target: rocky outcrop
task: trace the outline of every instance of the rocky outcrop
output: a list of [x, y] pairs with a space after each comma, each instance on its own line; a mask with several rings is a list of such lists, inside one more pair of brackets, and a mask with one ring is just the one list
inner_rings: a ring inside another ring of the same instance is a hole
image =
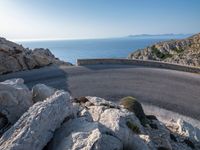
[[[114, 150], [117, 145], [117, 149], [121, 149], [123, 146], [123, 149], [137, 150], [138, 149], [147, 150], [148, 148], [144, 141], [140, 139], [134, 130], [133, 131], [127, 126], [127, 122], [129, 122], [138, 128], [142, 133], [142, 127], [137, 117], [132, 113], [122, 108], [118, 107], [114, 104], [103, 99], [96, 97], [87, 97], [88, 101], [86, 103], [82, 102], [80, 103], [79, 107], [81, 107], [77, 117], [77, 120], [73, 120], [71, 126], [67, 121], [55, 135], [56, 135], [53, 140], [53, 146], [51, 144], [50, 147], [60, 147], [58, 149], [62, 150], [66, 149], [70, 149], [74, 150], [82, 148], [83, 149], [103, 149], [104, 147], [108, 147], [105, 149]], [[106, 140], [102, 138], [109, 138], [109, 141]], [[103, 142], [105, 145], [98, 145]], [[115, 143], [112, 146], [111, 143]], [[61, 141], [60, 142], [55, 141]]]
[[60, 60], [53, 55], [48, 49], [41, 49], [43, 48], [31, 50], [30, 49], [26, 49], [22, 46], [7, 40], [4, 38], [0, 38], [0, 74], [6, 73], [19, 71], [37, 68], [46, 66], [51, 64], [62, 65], [71, 65], [71, 64]]
[[93, 149], [106, 150], [104, 149], [113, 150], [121, 150], [123, 147], [122, 143], [118, 138], [113, 136], [109, 134], [110, 131], [104, 127], [104, 126], [97, 122], [94, 122], [88, 121], [86, 117], [78, 117], [78, 118], [65, 122], [61, 127], [61, 128], [56, 131], [53, 139], [49, 145], [48, 148], [50, 150], [64, 150], [69, 149], [71, 150], [86, 149], [88, 150]]
[[127, 57], [130, 59], [134, 59], [151, 60], [162, 61], [164, 62], [175, 63], [183, 65], [195, 66], [200, 67], [200, 33], [186, 39], [180, 40], [173, 40], [164, 42], [160, 42], [146, 48], [142, 49], [140, 49], [132, 53]]
[[70, 102], [70, 99], [69, 94], [63, 91], [57, 91], [56, 93], [49, 98], [42, 102], [39, 102], [33, 105], [33, 106], [16, 122], [17, 123], [4, 133], [0, 140], [0, 149], [3, 150], [41, 150], [48, 142], [52, 137], [54, 133], [55, 129], [56, 129], [60, 126], [64, 119], [72, 114], [72, 106]]
[[[123, 149], [138, 150], [185, 150], [200, 149], [199, 139], [200, 133], [200, 129], [183, 120], [179, 120], [177, 121], [171, 120], [166, 123], [160, 121], [154, 116], [145, 114], [141, 105], [135, 98], [129, 97], [122, 98], [120, 105], [110, 102], [98, 97], [82, 97], [73, 99], [68, 92], [54, 89], [43, 84], [38, 84], [32, 88], [32, 92], [24, 85], [22, 79], [15, 79], [0, 83], [0, 95], [2, 103], [0, 114], [0, 149], [5, 150], [24, 150], [28, 149], [32, 150], [64, 150], [68, 149], [73, 150], [105, 150], [119, 150]], [[23, 108], [27, 101], [30, 101], [30, 104]], [[16, 118], [13, 122], [8, 125], [7, 124], [13, 120], [9, 118]], [[16, 108], [24, 110], [17, 112]], [[9, 113], [6, 113], [2, 110], [8, 110]], [[22, 108], [18, 106], [22, 104]], [[15, 109], [10, 106], [16, 107]]]
[[13, 124], [22, 116], [22, 114], [26, 112], [29, 108], [29, 107], [33, 105], [32, 97], [32, 93], [29, 90], [24, 84], [24, 83], [23, 79], [11, 79], [13, 80], [9, 80], [2, 82], [0, 82], [0, 113], [5, 115], [10, 123]]

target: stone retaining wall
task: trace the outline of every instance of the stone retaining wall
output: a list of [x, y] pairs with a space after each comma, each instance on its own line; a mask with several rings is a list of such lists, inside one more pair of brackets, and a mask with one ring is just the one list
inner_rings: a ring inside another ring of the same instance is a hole
[[176, 64], [166, 63], [156, 61], [152, 61], [148, 60], [148, 61], [133, 59], [79, 59], [77, 60], [77, 64], [78, 66], [91, 65], [110, 64], [130, 65], [146, 66], [151, 67], [162, 68], [175, 70], [189, 72], [196, 73], [200, 73], [200, 68], [198, 67], [193, 67], [181, 65]]

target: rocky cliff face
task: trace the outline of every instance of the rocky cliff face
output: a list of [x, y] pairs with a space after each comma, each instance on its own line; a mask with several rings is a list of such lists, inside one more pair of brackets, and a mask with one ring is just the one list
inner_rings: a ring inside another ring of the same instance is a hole
[[200, 67], [200, 33], [186, 39], [180, 40], [173, 40], [164, 42], [160, 42], [146, 48], [137, 50], [136, 52], [131, 53], [128, 57], [128, 58], [133, 59], [152, 60], [167, 62], [171, 63], [175, 63], [183, 65], [195, 66]]
[[41, 49], [43, 48], [31, 50], [30, 49], [26, 49], [21, 45], [19, 45], [13, 42], [9, 41], [4, 38], [0, 38], [0, 74], [19, 71], [25, 70], [32, 69], [45, 66], [52, 64], [61, 64], [70, 65], [72, 64], [61, 61], [54, 56], [48, 49]]
[[24, 84], [22, 79], [12, 79], [0, 83], [0, 149], [3, 150], [128, 150], [193, 150], [191, 149], [200, 150], [200, 129], [191, 125], [191, 124], [182, 120], [174, 121], [170, 121], [165, 124], [157, 119], [156, 116], [148, 115], [145, 114], [141, 105], [137, 100], [131, 97], [127, 97], [122, 99], [119, 105], [101, 98], [86, 96], [88, 97], [72, 98], [69, 93], [61, 90], [54, 89], [43, 84], [34, 85], [31, 92]]

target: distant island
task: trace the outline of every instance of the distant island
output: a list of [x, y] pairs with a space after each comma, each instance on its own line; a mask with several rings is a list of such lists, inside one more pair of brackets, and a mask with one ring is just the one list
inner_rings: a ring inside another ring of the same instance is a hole
[[194, 35], [192, 34], [178, 34], [171, 33], [167, 34], [143, 34], [133, 35], [129, 35], [126, 37], [135, 38], [184, 38]]
[[181, 64], [182, 65], [186, 65], [200, 67], [200, 33], [199, 33], [188, 38], [179, 40], [171, 40], [163, 42], [160, 42], [153, 45], [147, 47], [143, 49], [140, 49], [132, 53], [127, 57], [130, 59], [136, 59], [149, 60], [153, 60], [165, 62]]

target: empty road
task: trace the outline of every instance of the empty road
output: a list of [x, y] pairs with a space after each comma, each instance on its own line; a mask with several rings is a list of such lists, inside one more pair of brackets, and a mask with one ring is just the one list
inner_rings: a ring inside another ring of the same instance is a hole
[[132, 96], [136, 97], [139, 101], [143, 103], [155, 105], [196, 119], [200, 120], [200, 74], [189, 73], [178, 71], [172, 70], [138, 66], [120, 65], [92, 65], [88, 66], [60, 67], [54, 67], [54, 66], [42, 68], [29, 71], [19, 72], [0, 76], [0, 81], [12, 78], [23, 78], [25, 82], [30, 88], [37, 83], [43, 83], [59, 89], [63, 89], [67, 90], [71, 93], [73, 97], [86, 96], [97, 96], [113, 101], [117, 101], [121, 98], [125, 96]]

